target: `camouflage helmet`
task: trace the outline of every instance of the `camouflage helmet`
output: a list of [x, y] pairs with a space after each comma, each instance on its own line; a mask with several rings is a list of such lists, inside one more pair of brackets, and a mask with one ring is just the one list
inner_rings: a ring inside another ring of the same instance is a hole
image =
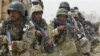
[[73, 8], [70, 9], [71, 12], [75, 12], [75, 9]]
[[12, 2], [9, 6], [7, 10], [8, 14], [10, 13], [10, 10], [16, 10], [20, 12], [22, 16], [25, 16], [25, 9], [24, 5], [20, 2], [19, 1], [15, 1], [13, 2]]
[[33, 2], [39, 2], [39, 0], [30, 0]]
[[74, 7], [75, 10], [78, 10], [78, 7]]
[[59, 8], [64, 8], [68, 10], [69, 12], [70, 8], [69, 3], [67, 2], [61, 2]]
[[67, 16], [68, 14], [68, 10], [64, 9], [65, 8], [60, 8], [57, 13], [57, 16], [62, 15], [63, 15]]
[[31, 7], [30, 14], [31, 15], [36, 12], [43, 12], [43, 10], [41, 6], [39, 5], [35, 5]]
[[44, 6], [42, 1], [40, 0], [31, 0], [33, 5], [38, 5], [39, 4], [44, 10]]

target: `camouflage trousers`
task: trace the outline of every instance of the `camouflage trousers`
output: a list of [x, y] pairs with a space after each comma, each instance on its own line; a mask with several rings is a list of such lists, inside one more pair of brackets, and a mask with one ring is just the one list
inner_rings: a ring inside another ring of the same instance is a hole
[[36, 47], [34, 51], [34, 56], [59, 56], [57, 52], [56, 47], [55, 50], [51, 53], [46, 52], [43, 48], [42, 50], [42, 47], [40, 45], [37, 45], [37, 49]]
[[55, 49], [56, 50], [53, 54], [52, 52], [52, 55], [57, 56], [77, 56], [77, 50], [74, 42], [72, 41], [66, 41], [58, 45]]
[[81, 40], [76, 42], [77, 52], [78, 50], [78, 56], [82, 56], [84, 53], [90, 53], [91, 49], [91, 44], [87, 38], [83, 37]]

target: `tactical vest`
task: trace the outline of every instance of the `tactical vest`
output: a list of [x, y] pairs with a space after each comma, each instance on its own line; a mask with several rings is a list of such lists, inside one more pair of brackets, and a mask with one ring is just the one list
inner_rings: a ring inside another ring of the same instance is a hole
[[5, 29], [3, 33], [1, 34], [6, 35], [8, 34], [6, 34], [7, 30], [7, 26], [9, 25], [10, 26], [9, 31], [10, 29], [12, 39], [13, 41], [16, 40], [22, 40], [23, 32], [24, 34], [23, 28], [25, 28], [26, 23], [27, 25], [27, 21], [26, 17], [22, 18], [24, 19], [23, 22], [18, 26], [20, 27], [14, 27], [12, 24], [14, 23], [10, 23], [12, 22], [8, 20], [4, 21], [3, 26], [4, 30]]
[[45, 28], [46, 25], [47, 27], [46, 21], [43, 19], [39, 20], [41, 21], [36, 21], [32, 19], [32, 21], [36, 23], [40, 28]]

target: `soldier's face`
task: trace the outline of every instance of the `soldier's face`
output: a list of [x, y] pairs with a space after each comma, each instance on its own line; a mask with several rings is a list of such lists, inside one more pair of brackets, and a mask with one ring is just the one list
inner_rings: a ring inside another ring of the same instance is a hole
[[33, 14], [33, 16], [35, 20], [39, 20], [42, 19], [42, 12], [37, 12]]
[[64, 15], [59, 15], [58, 18], [59, 19], [63, 21], [65, 21], [67, 17]]
[[9, 18], [13, 21], [15, 21], [20, 20], [21, 16], [20, 12], [19, 12], [15, 10], [10, 10], [9, 16], [12, 18]]

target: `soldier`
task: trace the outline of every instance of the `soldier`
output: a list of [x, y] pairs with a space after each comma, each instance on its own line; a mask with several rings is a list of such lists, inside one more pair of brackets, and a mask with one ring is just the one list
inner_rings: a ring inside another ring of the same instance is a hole
[[58, 52], [58, 56], [60, 55], [61, 56], [68, 56], [66, 55], [71, 56], [75, 56], [76, 55], [77, 56], [76, 53], [77, 52], [75, 44], [70, 32], [68, 27], [66, 26], [69, 26], [65, 23], [69, 23], [67, 21], [68, 14], [67, 13], [68, 11], [66, 9], [62, 8], [60, 8], [57, 13], [57, 16], [55, 17], [57, 17], [55, 21], [54, 19], [54, 26], [55, 24], [54, 29], [52, 32], [52, 36], [54, 37], [54, 43], [56, 44]]
[[[35, 27], [37, 30], [36, 30], [36, 37], [37, 37], [38, 45], [33, 44], [33, 47], [35, 49], [35, 54], [36, 54], [36, 56], [38, 55], [43, 55], [44, 53], [51, 53], [52, 52], [52, 46], [50, 47], [51, 44], [51, 40], [49, 40], [49, 32], [48, 32], [48, 27], [46, 21], [42, 18], [43, 10], [42, 7], [40, 5], [34, 5], [34, 6], [33, 5], [30, 12], [31, 18], [30, 21], [35, 24]], [[44, 42], [47, 43], [43, 46], [43, 44]], [[44, 39], [45, 41], [42, 40]], [[47, 45], [48, 47], [46, 47]], [[50, 50], [49, 48], [51, 48]], [[39, 47], [37, 48], [37, 47]], [[46, 46], [45, 45], [46, 45]], [[48, 45], [49, 45], [49, 46]], [[43, 47], [43, 48], [42, 47]]]
[[42, 0], [32, 0], [32, 4], [35, 5], [39, 4], [44, 10], [44, 6]]
[[[70, 6], [68, 2], [61, 2], [60, 6], [59, 7], [59, 8], [63, 8], [67, 10], [68, 11], [67, 14], [68, 12], [67, 23], [68, 21], [70, 25], [73, 26], [74, 29], [70, 29], [73, 31], [71, 34], [74, 39], [77, 49], [79, 52], [77, 54], [80, 56], [81, 56], [80, 53], [79, 49], [80, 51], [79, 45], [76, 41], [76, 40], [79, 41], [78, 38], [79, 39], [77, 35], [79, 34], [77, 34], [78, 26], [77, 22], [72, 15], [72, 12], [74, 12], [74, 10], [70, 9]], [[76, 29], [77, 29], [77, 30], [76, 31]], [[79, 42], [79, 43], [80, 43], [81, 42]]]
[[[6, 48], [7, 51], [4, 51], [5, 49], [1, 49], [3, 50], [2, 55], [2, 56], [6, 54], [7, 54], [7, 56], [11, 55], [14, 56], [33, 56], [33, 49], [31, 47], [33, 40], [35, 43], [34, 39], [35, 41], [35, 28], [30, 25], [30, 22], [29, 24], [25, 15], [25, 9], [22, 3], [17, 1], [13, 2], [9, 5], [9, 6], [7, 10], [9, 17], [10, 18], [6, 18], [8, 19], [4, 21], [3, 24], [2, 28], [0, 30], [0, 35], [7, 35], [7, 39], [6, 36], [4, 39], [3, 37], [2, 45], [8, 48]], [[10, 48], [7, 47], [10, 46]]]
[[72, 17], [71, 12], [70, 6], [68, 2], [61, 2], [59, 8], [63, 8], [67, 10], [68, 11], [67, 14], [68, 12], [68, 17], [67, 21], [71, 23], [70, 24], [76, 28], [78, 27], [77, 24], [76, 20]]
[[[84, 27], [84, 25], [86, 22], [84, 18], [85, 17], [81, 17], [83, 16], [79, 14], [82, 14], [76, 9], [78, 8], [74, 9], [76, 8], [72, 9], [71, 13], [72, 11], [72, 15], [77, 22], [78, 29], [84, 34], [84, 37], [80, 39], [79, 44], [77, 41], [78, 45], [79, 47], [80, 45], [80, 49], [79, 53], [80, 51], [82, 55], [89, 55], [90, 56], [90, 52], [91, 48], [90, 45], [91, 47], [91, 42], [90, 44], [88, 37], [87, 39], [87, 34], [89, 34], [84, 31], [88, 30]], [[90, 35], [89, 35], [90, 37], [92, 36]], [[77, 48], [79, 48], [78, 46]], [[86, 50], [86, 48], [87, 48], [87, 49]]]
[[94, 30], [94, 34], [92, 35], [94, 35], [94, 39], [95, 39], [92, 43], [92, 52], [95, 53], [96, 52], [95, 49], [98, 48], [98, 47], [100, 43], [100, 37], [99, 39], [100, 35], [100, 22], [95, 22], [97, 23], [93, 23]]

